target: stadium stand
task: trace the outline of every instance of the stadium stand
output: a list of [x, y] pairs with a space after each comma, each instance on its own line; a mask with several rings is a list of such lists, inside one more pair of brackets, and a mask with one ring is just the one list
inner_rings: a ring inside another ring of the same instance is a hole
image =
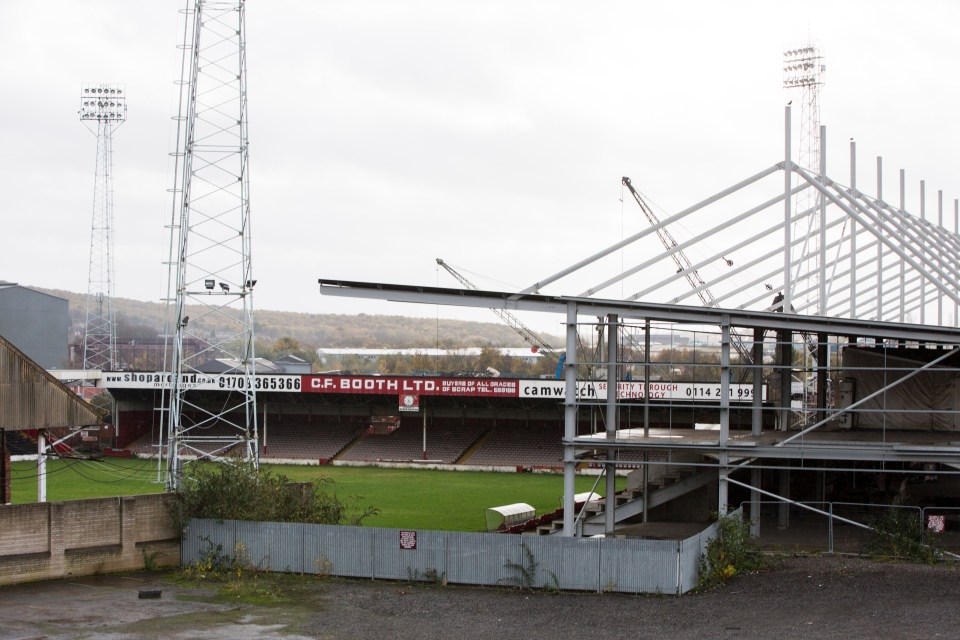
[[[367, 462], [416, 462], [427, 460], [433, 462], [479, 466], [558, 468], [562, 466], [562, 426], [555, 423], [502, 423], [492, 427], [482, 422], [435, 422], [428, 425], [426, 454], [423, 450], [423, 428], [417, 421], [403, 422], [401, 427], [385, 433], [378, 433], [368, 428], [368, 419], [361, 417], [323, 419], [313, 416], [283, 414], [269, 416], [266, 429], [261, 424], [261, 458], [267, 460], [293, 460]], [[141, 455], [157, 455], [160, 429], [155, 428], [127, 446], [133, 453]], [[203, 432], [210, 435], [227, 435], [233, 432], [227, 427], [214, 425]], [[640, 454], [624, 454], [623, 458], [633, 455], [640, 461]]]

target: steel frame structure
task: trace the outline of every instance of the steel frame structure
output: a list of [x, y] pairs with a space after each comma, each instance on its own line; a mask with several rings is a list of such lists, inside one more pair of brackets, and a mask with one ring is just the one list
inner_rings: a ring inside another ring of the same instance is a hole
[[[697, 269], [718, 306], [732, 309], [779, 308], [801, 314], [907, 322], [912, 318], [927, 325], [927, 314], [935, 310], [935, 325], [954, 325], [960, 300], [960, 237], [957, 233], [959, 203], [954, 199], [954, 231], [907, 212], [904, 172], [900, 172], [899, 207], [882, 200], [882, 172], [877, 175], [877, 196], [869, 196], [857, 189], [855, 145], [851, 143], [851, 186], [846, 186], [825, 174], [813, 174], [791, 160], [791, 106], [785, 106], [785, 158], [748, 178], [519, 291], [537, 293], [565, 283], [573, 275], [589, 277], [604, 264], [603, 259], [630, 247], [643, 257], [639, 263], [582, 290], [579, 297], [590, 297], [641, 273], [644, 287], [624, 300], [646, 300], [678, 305], [698, 295], [699, 290], [683, 288], [687, 273], [674, 268], [673, 254], [681, 250], [699, 253], [690, 269]], [[812, 216], [820, 217], [817, 271], [805, 269], [808, 245], [805, 237], [794, 237], [794, 228]], [[682, 224], [699, 232], [666, 251], [655, 241], [658, 227]], [[821, 205], [794, 212], [791, 195], [810, 189], [822, 194]], [[954, 314], [945, 313], [941, 299], [954, 301]], [[743, 198], [747, 208], [731, 216], [730, 207], [744, 206], [734, 196]], [[938, 220], [943, 220], [943, 196], [938, 192]], [[921, 181], [921, 212], [925, 210], [924, 185]], [[782, 294], [782, 301], [770, 302], [776, 292]], [[826, 143], [826, 130], [821, 128], [823, 149]], [[776, 217], [776, 206], [784, 207], [782, 216]], [[779, 189], [774, 180], [778, 174], [782, 176]]]
[[[259, 455], [256, 402], [253, 303], [252, 241], [249, 190], [245, 15], [245, 1], [189, 0], [183, 14], [185, 19], [178, 122], [174, 203], [171, 216], [168, 288], [168, 336], [173, 336], [167, 361], [173, 386], [163, 401], [166, 425], [166, 484], [175, 489], [180, 481], [183, 460], [193, 457], [221, 460], [234, 457], [257, 464]], [[205, 362], [223, 358], [243, 374], [243, 384], [215, 411], [189, 401], [190, 375], [200, 372]], [[184, 350], [184, 341], [192, 338], [207, 345], [196, 353]]]
[[113, 190], [113, 132], [126, 121], [127, 107], [125, 88], [122, 83], [86, 83], [81, 86], [79, 118], [97, 139], [88, 275], [83, 344], [83, 370], [113, 370], [117, 369], [116, 352], [116, 324], [113, 306], [114, 257], [113, 216], [114, 195]]
[[[788, 480], [778, 495], [759, 489], [762, 469], [786, 472], [811, 460], [850, 472], [860, 463], [879, 473], [901, 473], [905, 464], [938, 464], [947, 475], [960, 471], [960, 451], [950, 434], [960, 428], [960, 413], [951, 408], [886, 406], [887, 396], [918, 375], [960, 374], [960, 331], [944, 316], [942, 299], [960, 306], [960, 237], [957, 233], [957, 200], [953, 233], [907, 212], [902, 171], [899, 208], [882, 201], [880, 171], [875, 198], [835, 182], [824, 173], [813, 174], [791, 161], [790, 106], [785, 109], [785, 160], [520, 291], [498, 292], [368, 283], [320, 279], [320, 293], [327, 295], [565, 315], [567, 356], [564, 368], [564, 536], [585, 531], [573, 512], [575, 466], [590, 458], [604, 465], [611, 476], [621, 462], [619, 451], [693, 453], [710, 462], [669, 464], [711, 468], [718, 483], [717, 503], [721, 512], [727, 507], [729, 486], [748, 486], [757, 505], [762, 494], [790, 503]], [[650, 322], [713, 330], [719, 354], [717, 382], [717, 422], [711, 430], [664, 431], [649, 420], [652, 401], [643, 399], [643, 429], [620, 429], [622, 408], [637, 401], [619, 397], [620, 383], [601, 405], [578, 396], [577, 385], [596, 363], [577, 362], [575, 354], [583, 326], [595, 327], [599, 317], [608, 325], [607, 380], [623, 380], [620, 372], [626, 365], [644, 368], [644, 385], [650, 381]], [[613, 253], [655, 237], [658, 227], [683, 221], [701, 233], [655, 253], [647, 244], [641, 262], [573, 296], [549, 294], [540, 291], [596, 266]], [[831, 354], [867, 348], [882, 353], [878, 384], [866, 397], [834, 403], [827, 399], [827, 378], [842, 370], [830, 361]], [[722, 248], [692, 261], [718, 307], [679, 305], [700, 291], [670, 285], [685, 281], [687, 274], [675, 268], [674, 254], [724, 242]], [[792, 420], [792, 377], [817, 377], [817, 396], [811, 421], [803, 425]], [[804, 268], [806, 239], [792, 234], [809, 216], [819, 216], [817, 273]], [[646, 337], [642, 361], [626, 361], [616, 339], [631, 325]], [[646, 276], [647, 286], [624, 300], [602, 299], [596, 294], [639, 273]], [[718, 215], [715, 204], [754, 188], [779, 173], [784, 178], [779, 187], [760, 189], [756, 200], [738, 203], [740, 214], [728, 206]], [[737, 371], [752, 384], [747, 431], [743, 429], [745, 405], [730, 396]], [[750, 363], [731, 357], [731, 334], [753, 335]], [[583, 411], [604, 411], [605, 429], [585, 434], [577, 433]], [[807, 188], [821, 195], [818, 206], [794, 212], [793, 195]], [[795, 349], [807, 350], [809, 338], [814, 336], [820, 367], [793, 362]], [[901, 428], [917, 416], [937, 415], [947, 428]], [[883, 418], [882, 426], [851, 433], [852, 416]], [[921, 354], [916, 362], [890, 366], [886, 360], [909, 347]], [[600, 531], [612, 531], [617, 506], [604, 516]], [[727, 270], [713, 269], [717, 262], [735, 257], [737, 265]], [[936, 301], [936, 323], [927, 323], [925, 313]], [[855, 184], [855, 147], [851, 144], [851, 184]], [[749, 472], [749, 484], [730, 477]], [[631, 515], [647, 512], [646, 505], [632, 507]], [[731, 416], [738, 412], [737, 428], [731, 428]], [[821, 149], [825, 149], [825, 130], [821, 128]]]
[[[960, 366], [942, 364], [960, 354], [960, 332], [954, 328], [804, 316], [768, 311], [749, 311], [573, 297], [438, 288], [320, 279], [320, 293], [325, 295], [420, 303], [564, 314], [566, 319], [568, 354], [575, 354], [580, 333], [593, 332], [597, 317], [605, 317], [617, 336], [632, 323], [648, 332], [649, 322], [691, 327], [699, 331], [712, 326], [720, 336], [720, 363], [718, 412], [719, 423], [714, 430], [666, 429], [644, 420], [644, 428], [617, 428], [621, 421], [617, 414], [628, 404], [647, 413], [652, 409], [649, 399], [639, 403], [609, 395], [599, 402], [578, 397], [577, 391], [581, 371], [592, 370], [594, 363], [570, 361], [565, 362], [564, 439], [564, 535], [572, 535], [579, 530], [574, 523], [574, 479], [577, 465], [591, 459], [607, 466], [610, 478], [621, 463], [617, 451], [692, 453], [714, 460], [708, 463], [670, 462], [676, 466], [710, 467], [719, 481], [718, 505], [727, 505], [728, 477], [737, 473], [783, 470], [812, 461], [830, 461], [837, 470], [853, 471], [858, 463], [876, 463], [873, 467], [856, 469], [861, 472], [898, 473], [894, 465], [936, 463], [960, 470], [960, 451], [951, 432], [904, 433], [894, 428], [853, 434], [843, 417], [878, 411], [861, 405], [907, 381], [920, 372], [960, 373]], [[774, 392], [772, 401], [763, 400], [761, 377], [765, 368], [774, 388], [778, 371], [794, 369], [793, 362], [758, 365], [732, 363], [730, 333], [736, 329], [755, 336], [754, 348], [771, 350], [766, 334], [821, 336], [823, 346], [831, 341], [849, 348], [909, 344], [938, 348], [937, 356], [911, 370], [884, 368], [891, 381], [855, 405], [839, 407], [820, 406], [820, 419], [805, 429], [785, 432], [776, 425], [790, 409], [787, 400]], [[747, 370], [755, 390], [749, 405], [738, 404], [730, 394], [738, 367]], [[605, 412], [605, 429], [590, 433], [577, 433], [585, 411]], [[633, 364], [650, 369], [650, 361], [631, 362], [620, 358], [616, 345], [610, 345], [608, 357], [611, 370]], [[751, 411], [749, 431], [731, 428], [731, 411]], [[623, 513], [628, 516], [644, 512], [642, 507]], [[759, 489], [759, 474], [750, 481]], [[944, 411], [951, 421], [957, 411]], [[672, 410], [691, 409], [681, 403]]]

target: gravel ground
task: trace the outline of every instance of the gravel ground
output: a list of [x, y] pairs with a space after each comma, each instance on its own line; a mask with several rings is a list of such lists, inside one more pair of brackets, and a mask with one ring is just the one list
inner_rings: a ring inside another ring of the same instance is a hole
[[[206, 638], [302, 638], [369, 639], [416, 638], [420, 640], [506, 637], [574, 639], [596, 632], [607, 638], [675, 639], [680, 638], [741, 639], [877, 638], [892, 639], [960, 637], [960, 567], [874, 562], [851, 557], [823, 556], [781, 558], [772, 569], [756, 574], [738, 576], [732, 583], [705, 593], [673, 596], [523, 592], [517, 590], [346, 580], [317, 581], [280, 606], [238, 605], [211, 600], [211, 592], [174, 585], [161, 574], [107, 576], [0, 588], [0, 640], [32, 638], [179, 639]], [[162, 598], [153, 600], [138, 599], [140, 588], [162, 588]]]

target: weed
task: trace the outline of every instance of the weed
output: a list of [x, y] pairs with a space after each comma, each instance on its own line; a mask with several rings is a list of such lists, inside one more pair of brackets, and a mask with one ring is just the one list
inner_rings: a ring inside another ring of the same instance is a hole
[[[267, 605], [278, 603], [288, 597], [290, 590], [302, 589], [310, 581], [304, 581], [303, 576], [295, 577], [281, 573], [271, 573], [268, 567], [254, 565], [243, 542], [236, 544], [231, 552], [226, 552], [221, 544], [215, 544], [207, 537], [202, 537], [205, 547], [201, 552], [199, 560], [181, 569], [179, 576], [181, 581], [192, 582], [212, 582], [218, 587], [218, 599], [249, 604]], [[331, 566], [326, 558], [322, 558], [317, 561], [319, 568]]]
[[333, 572], [334, 567], [332, 562], [325, 556], [321, 556], [314, 561], [316, 571], [314, 572], [321, 578], [328, 578]]
[[923, 526], [923, 521], [917, 514], [907, 510], [894, 508], [886, 511], [879, 517], [872, 519], [869, 523], [872, 528], [871, 536], [861, 545], [861, 553], [875, 558], [894, 559], [902, 559], [929, 564], [935, 564], [943, 559], [943, 551], [936, 537], [937, 534]]
[[[500, 579], [499, 583], [510, 585], [525, 590], [533, 590], [538, 584], [537, 576], [540, 571], [540, 566], [533, 553], [526, 544], [522, 542], [521, 546], [524, 553], [523, 561], [519, 563], [508, 561], [504, 564], [504, 568], [514, 571], [516, 575]], [[543, 585], [546, 590], [558, 593], [560, 589], [558, 577], [551, 571], [547, 570], [546, 573], [550, 580], [550, 585]]]
[[737, 515], [727, 515], [718, 519], [718, 533], [707, 545], [706, 553], [700, 556], [698, 590], [705, 590], [728, 582], [739, 573], [753, 571], [763, 568], [765, 563], [749, 533], [749, 524]]
[[161, 554], [158, 550], [148, 554], [146, 547], [141, 549], [144, 563], [144, 569], [151, 572], [157, 571], [158, 569], [157, 557]]
[[447, 586], [446, 572], [439, 572], [434, 568], [428, 568], [421, 572], [417, 569], [408, 568], [407, 573], [408, 582], [412, 583], [417, 582], [428, 582], [438, 587]]
[[200, 538], [206, 544], [205, 548], [200, 552], [198, 560], [182, 569], [181, 574], [185, 579], [214, 580], [224, 580], [234, 576], [238, 579], [242, 579], [244, 575], [260, 572], [252, 563], [243, 543], [237, 543], [232, 553], [225, 553], [222, 544], [214, 544], [207, 535]]

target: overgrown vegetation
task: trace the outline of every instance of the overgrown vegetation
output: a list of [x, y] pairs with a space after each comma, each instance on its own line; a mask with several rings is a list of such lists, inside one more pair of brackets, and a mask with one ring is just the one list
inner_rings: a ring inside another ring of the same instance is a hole
[[299, 592], [309, 588], [309, 584], [325, 579], [329, 574], [313, 575], [296, 575], [270, 572], [268, 567], [258, 567], [253, 564], [243, 544], [239, 543], [230, 551], [225, 550], [222, 545], [214, 543], [206, 537], [202, 539], [205, 545], [198, 560], [180, 570], [177, 579], [180, 583], [214, 585], [217, 589], [217, 599], [250, 604], [274, 604], [287, 601]]
[[939, 562], [943, 559], [943, 551], [933, 531], [927, 529], [916, 511], [905, 509], [890, 508], [868, 523], [872, 528], [871, 534], [861, 547], [861, 553], [875, 558], [886, 559], [898, 559], [931, 564]]
[[706, 553], [701, 556], [699, 570], [698, 590], [704, 590], [725, 584], [734, 578], [737, 574], [759, 570], [765, 566], [765, 561], [756, 544], [750, 536], [749, 525], [737, 514], [731, 514], [718, 518], [718, 535], [708, 543]]
[[323, 478], [308, 482], [295, 483], [265, 467], [255, 468], [252, 464], [197, 462], [188, 466], [172, 509], [173, 524], [181, 531], [190, 518], [198, 518], [301, 523], [359, 525], [364, 518], [379, 512], [376, 508], [360, 505], [358, 498], [342, 498], [337, 495], [333, 481]]

